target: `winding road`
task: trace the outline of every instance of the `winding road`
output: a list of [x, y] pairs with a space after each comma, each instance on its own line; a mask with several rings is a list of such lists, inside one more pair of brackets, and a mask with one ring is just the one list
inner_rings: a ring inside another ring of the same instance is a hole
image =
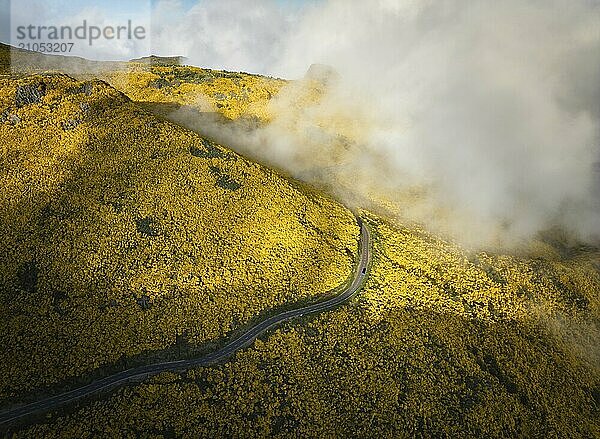
[[358, 218], [361, 231], [359, 243], [359, 260], [352, 283], [341, 293], [330, 299], [303, 307], [283, 312], [260, 322], [220, 349], [205, 356], [188, 360], [182, 360], [150, 364], [126, 370], [95, 381], [85, 386], [22, 406], [11, 409], [0, 413], [0, 424], [7, 424], [31, 415], [37, 415], [85, 398], [101, 392], [105, 392], [125, 384], [142, 381], [157, 374], [168, 371], [174, 372], [181, 371], [200, 366], [205, 366], [216, 363], [230, 356], [236, 352], [252, 344], [255, 339], [266, 331], [283, 322], [306, 315], [324, 312], [333, 309], [350, 299], [359, 291], [368, 272], [371, 255], [371, 237], [369, 228]]

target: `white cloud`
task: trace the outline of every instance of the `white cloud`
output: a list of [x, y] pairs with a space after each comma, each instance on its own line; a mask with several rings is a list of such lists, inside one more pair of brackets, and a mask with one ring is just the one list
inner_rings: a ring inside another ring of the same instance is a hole
[[[188, 9], [178, 0], [158, 0], [153, 9], [151, 50], [144, 44], [98, 42], [93, 49], [80, 54], [101, 59], [125, 59], [152, 53], [187, 56], [191, 65], [276, 75], [291, 78], [301, 77], [312, 63], [325, 63], [337, 69], [343, 79], [316, 107], [293, 108], [291, 92], [278, 99], [281, 115], [272, 125], [250, 137], [223, 132], [229, 143], [305, 178], [311, 178], [341, 188], [340, 181], [352, 181], [352, 195], [379, 195], [391, 201], [397, 211], [468, 241], [491, 242], [500, 230], [502, 238], [524, 239], [544, 227], [560, 225], [590, 239], [600, 231], [599, 172], [593, 169], [599, 158], [600, 96], [600, 2], [587, 0], [475, 0], [467, 2], [456, 0], [333, 0], [308, 3], [304, 8], [286, 7], [274, 0], [203, 0]], [[343, 153], [343, 167], [331, 135], [318, 127], [320, 120], [337, 118], [352, 127], [341, 130], [356, 140], [353, 152]], [[101, 25], [112, 23], [117, 15], [113, 6], [99, 4], [61, 20], [74, 24], [89, 16]], [[410, 209], [402, 195], [415, 186], [427, 188], [427, 195]], [[36, 8], [36, 17], [49, 17], [42, 1]], [[137, 20], [145, 23], [143, 8]], [[324, 171], [322, 164], [336, 165]]]
[[[20, 0], [11, 2], [10, 15], [11, 22], [10, 29], [10, 43], [16, 47], [20, 43], [29, 44], [26, 48], [34, 50], [42, 50], [37, 43], [73, 43], [71, 51], [63, 54], [81, 56], [89, 59], [100, 60], [127, 60], [137, 56], [146, 56], [151, 48], [150, 30], [152, 9], [150, 0], [141, 1], [127, 0], [97, 4], [83, 1], [76, 4], [64, 4], [64, 2], [46, 2], [38, 0]], [[131, 38], [122, 31], [119, 38], [106, 38], [101, 34], [90, 43], [90, 27], [97, 27], [99, 33], [107, 27], [115, 29], [119, 26], [127, 26], [130, 20], [131, 28], [142, 27], [146, 30], [146, 38]], [[63, 38], [55, 39], [49, 35], [49, 27], [56, 27], [69, 26], [74, 34], [76, 28], [83, 26], [84, 21], [87, 29], [85, 38]], [[30, 37], [27, 29], [30, 25], [34, 26], [33, 37]], [[24, 34], [17, 31], [19, 26], [25, 26]], [[26, 36], [20, 39], [20, 35]]]
[[207, 67], [267, 73], [283, 54], [282, 37], [286, 35], [290, 28], [290, 10], [283, 9], [275, 1], [247, 0], [204, 0], [186, 11], [180, 2], [171, 0], [161, 0], [156, 4], [153, 24], [154, 52], [165, 55], [183, 55], [188, 57], [190, 63]]
[[[593, 169], [599, 158], [600, 74], [600, 6], [587, 0], [473, 1], [392, 0], [364, 1], [332, 0], [308, 7], [292, 18], [280, 13], [273, 2], [204, 1], [180, 20], [179, 28], [164, 34], [188, 38], [177, 47], [188, 48], [193, 64], [300, 77], [312, 62], [333, 65], [345, 80], [339, 88], [332, 90], [318, 107], [289, 112], [260, 134], [261, 148], [254, 154], [306, 177], [307, 158], [312, 159], [315, 179], [329, 179], [335, 186], [345, 172], [358, 193], [382, 193], [396, 202], [396, 209], [405, 213], [408, 206], [402, 203], [401, 194], [416, 184], [428, 188], [428, 196], [409, 214], [466, 241], [489, 243], [497, 236], [518, 241], [545, 227], [560, 225], [589, 239], [599, 233], [598, 172]], [[309, 129], [319, 118], [341, 116], [361, 128], [363, 134], [354, 162], [328, 174], [317, 172], [320, 163], [336, 155], [328, 144], [315, 144], [314, 130]], [[292, 121], [304, 128], [291, 135], [281, 128]], [[238, 137], [238, 147], [252, 149], [254, 145], [248, 138]]]

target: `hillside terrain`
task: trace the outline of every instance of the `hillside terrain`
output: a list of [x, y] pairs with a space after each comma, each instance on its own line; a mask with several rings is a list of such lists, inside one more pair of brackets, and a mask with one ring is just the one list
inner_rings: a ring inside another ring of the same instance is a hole
[[[57, 73], [1, 78], [0, 97], [3, 189], [0, 202], [3, 245], [0, 251], [2, 400], [5, 405], [35, 397], [43, 389], [71, 388], [76, 382], [158, 356], [175, 357], [214, 348], [223, 337], [273, 309], [324, 295], [349, 279], [357, 249], [358, 227], [351, 212], [324, 195], [253, 162], [165, 118], [181, 104], [216, 113], [225, 120], [269, 124], [271, 100], [288, 82], [259, 76], [173, 65], [133, 63], [99, 74], [104, 81], [80, 77], [81, 81]], [[534, 252], [516, 255], [469, 251], [422, 228], [363, 211], [359, 214], [373, 228], [374, 258], [366, 286], [349, 304], [327, 313], [286, 323], [224, 363], [179, 373], [166, 373], [13, 427], [16, 437], [475, 437], [600, 437], [600, 260], [597, 248], [567, 246], [558, 233], [539, 237]]]
[[77, 437], [104, 432], [109, 436], [174, 437], [296, 437], [350, 436], [371, 437], [597, 437], [600, 433], [600, 380], [598, 338], [600, 276], [591, 259], [546, 261], [480, 254], [476, 260], [468, 260], [459, 248], [416, 230], [407, 229], [372, 218], [377, 240], [372, 274], [365, 289], [351, 305], [313, 319], [287, 325], [221, 366], [191, 370], [182, 374], [165, 373], [142, 384], [120, 389], [107, 399], [94, 402], [66, 416], [57, 415], [23, 431], [19, 437]]
[[149, 109], [154, 109], [165, 116], [179, 106], [188, 106], [202, 112], [214, 113], [228, 120], [245, 119], [256, 122], [267, 121], [270, 117], [267, 106], [270, 99], [277, 94], [287, 82], [283, 80], [242, 73], [210, 70], [190, 66], [138, 63], [130, 63], [127, 69], [105, 72], [103, 75], [106, 80], [133, 100], [140, 103], [153, 104]]
[[349, 278], [354, 262], [358, 236], [356, 220], [350, 212], [329, 199], [282, 178], [220, 146], [138, 109], [129, 99], [102, 81], [79, 82], [59, 73], [0, 80], [1, 140], [0, 170], [3, 182], [0, 216], [3, 232], [0, 253], [2, 368], [0, 394], [4, 399], [56, 384], [147, 351], [157, 351], [181, 342], [196, 346], [221, 338], [266, 310], [327, 293]]

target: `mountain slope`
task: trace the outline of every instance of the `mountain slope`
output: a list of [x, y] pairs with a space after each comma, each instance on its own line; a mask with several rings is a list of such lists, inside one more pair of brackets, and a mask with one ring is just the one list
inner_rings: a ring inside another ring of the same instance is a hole
[[195, 437], [494, 437], [597, 437], [600, 433], [600, 377], [598, 336], [600, 277], [593, 259], [551, 261], [479, 254], [478, 260], [469, 260], [459, 248], [418, 230], [405, 228], [372, 218], [376, 240], [373, 267], [365, 289], [352, 304], [309, 320], [290, 323], [225, 364], [192, 370], [179, 374], [165, 373], [138, 385], [116, 390], [110, 397], [88, 403], [71, 414], [56, 414], [22, 431], [18, 437], [78, 437], [98, 430], [116, 436]]
[[178, 342], [197, 347], [218, 339], [268, 309], [324, 294], [344, 282], [351, 273], [359, 231], [352, 213], [339, 205], [190, 132], [141, 111], [127, 97], [101, 81], [79, 82], [59, 73], [0, 80], [0, 173], [3, 183], [0, 199], [1, 246], [0, 251], [1, 330], [0, 393], [3, 399], [56, 384], [147, 351], [162, 350]]
[[[268, 121], [267, 104], [283, 81], [243, 74], [185, 67], [126, 65], [101, 74], [135, 103], [101, 81], [77, 82], [63, 76], [35, 76], [2, 82], [2, 179], [7, 183], [1, 201], [2, 251], [2, 380], [4, 400], [79, 376], [85, 377], [102, 365], [124, 366], [116, 360], [143, 361], [140, 352], [184, 355], [236, 327], [268, 308], [325, 292], [348, 277], [358, 233], [351, 214], [339, 205], [186, 130], [145, 113], [140, 102], [159, 113], [189, 102], [201, 111], [205, 103], [222, 118], [260, 123]], [[283, 326], [223, 364], [160, 376], [30, 422], [32, 426], [17, 426], [18, 437], [138, 436], [143, 437], [333, 437], [598, 437], [600, 433], [600, 261], [597, 248], [570, 248], [552, 235], [536, 242], [537, 251], [524, 256], [469, 252], [426, 231], [363, 213], [375, 231], [374, 259], [367, 285], [348, 306]]]

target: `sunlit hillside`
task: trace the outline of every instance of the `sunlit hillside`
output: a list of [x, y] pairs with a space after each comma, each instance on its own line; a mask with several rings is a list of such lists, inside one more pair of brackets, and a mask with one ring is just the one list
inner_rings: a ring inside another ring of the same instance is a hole
[[330, 436], [401, 437], [597, 437], [600, 433], [600, 383], [598, 331], [600, 276], [591, 259], [556, 261], [532, 260], [481, 254], [469, 261], [459, 248], [418, 230], [410, 230], [372, 219], [377, 238], [373, 271], [365, 291], [350, 305], [319, 317], [285, 326], [230, 362], [217, 367], [191, 370], [183, 374], [163, 374], [140, 385], [123, 389], [68, 416], [53, 418], [22, 432], [22, 437], [77, 437], [95, 429], [116, 434], [142, 434], [151, 430], [161, 437], [181, 436], [316, 437]]
[[249, 119], [264, 120], [268, 118], [266, 104], [280, 89], [286, 82], [282, 80], [241, 73], [217, 71], [186, 66], [166, 65], [149, 65], [142, 63], [130, 63], [126, 70], [106, 73], [106, 78], [113, 86], [127, 94], [134, 101], [156, 104], [169, 104], [189, 105], [201, 111], [218, 113], [229, 119], [236, 119], [243, 117]]
[[112, 367], [146, 351], [157, 352], [181, 342], [196, 347], [215, 341], [259, 316], [262, 312], [323, 294], [344, 283], [352, 271], [359, 231], [354, 216], [340, 205], [194, 134], [144, 112], [118, 91], [101, 81], [79, 82], [59, 73], [0, 80], [1, 125], [0, 130], [2, 190], [0, 196], [2, 234], [0, 252], [0, 277], [2, 296], [1, 394], [4, 399], [64, 382], [102, 367]]
[[[40, 74], [0, 79], [1, 210], [2, 244], [0, 251], [2, 401], [4, 406], [97, 377], [160, 358], [181, 358], [214, 350], [227, 334], [271, 313], [324, 294], [349, 280], [356, 255], [359, 230], [354, 215], [338, 201], [204, 138], [198, 126], [167, 121], [182, 104], [192, 106], [198, 113], [215, 112], [220, 124], [241, 123], [248, 128], [268, 125], [274, 108], [269, 104], [290, 81], [171, 64], [164, 62], [113, 65], [98, 74], [103, 80], [78, 81], [61, 74]], [[227, 361], [208, 367], [160, 375], [11, 427], [18, 437], [429, 437], [600, 437], [600, 252], [591, 246], [571, 246], [557, 232], [539, 236], [526, 253], [473, 252], [426, 229], [362, 209], [358, 212], [373, 231], [373, 258], [365, 286], [351, 302], [317, 316], [304, 316], [266, 334]], [[318, 99], [321, 85], [316, 81], [298, 101]], [[334, 119], [327, 132], [345, 131]]]

